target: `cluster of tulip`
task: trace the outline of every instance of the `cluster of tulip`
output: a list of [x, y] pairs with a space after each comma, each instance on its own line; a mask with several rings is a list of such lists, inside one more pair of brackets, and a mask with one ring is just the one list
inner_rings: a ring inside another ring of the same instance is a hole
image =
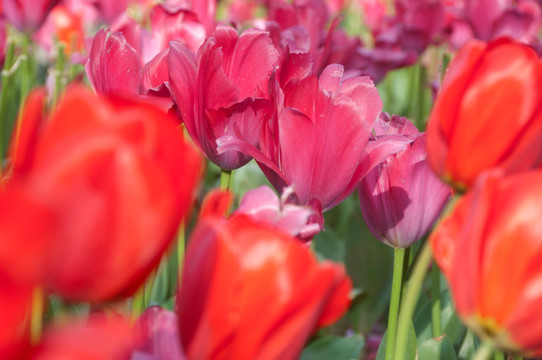
[[[542, 215], [542, 174], [538, 168], [542, 163], [542, 93], [537, 88], [542, 79], [538, 34], [542, 20], [542, 2], [535, 0], [360, 0], [355, 5], [339, 0], [191, 0], [2, 0], [0, 25], [1, 73], [0, 116], [0, 359], [190, 359], [452, 359], [542, 356], [541, 302], [538, 217]], [[401, 83], [409, 88], [406, 110], [392, 115], [385, 111], [402, 107], [382, 101], [401, 98]], [[422, 287], [430, 290], [419, 299]], [[435, 96], [426, 101], [432, 87]]]

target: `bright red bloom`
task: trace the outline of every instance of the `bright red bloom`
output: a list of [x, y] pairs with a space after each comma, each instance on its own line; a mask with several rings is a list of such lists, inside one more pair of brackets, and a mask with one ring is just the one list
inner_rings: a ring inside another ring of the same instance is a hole
[[[50, 236], [46, 241], [47, 248], [42, 255], [42, 268], [38, 276], [47, 288], [69, 299], [96, 302], [129, 295], [140, 286], [172, 241], [180, 221], [188, 212], [201, 170], [201, 161], [195, 149], [183, 141], [182, 132], [175, 126], [175, 121], [153, 106], [128, 100], [99, 98], [84, 88], [70, 88], [48, 121], [39, 127], [24, 127], [20, 139], [36, 139], [32, 141], [20, 141], [16, 158], [14, 176], [7, 190], [8, 194], [21, 187], [25, 196], [31, 199], [52, 218]], [[24, 229], [29, 218], [21, 217], [16, 223]], [[26, 163], [18, 157], [25, 153]], [[13, 206], [7, 203], [6, 208]]]
[[469, 188], [481, 172], [491, 168], [501, 168], [507, 173], [536, 167], [542, 161], [542, 149], [539, 144], [542, 133], [542, 92], [539, 85], [542, 81], [542, 63], [533, 49], [523, 44], [503, 39], [486, 44], [479, 42], [471, 42], [461, 50], [451, 64], [442, 89], [438, 96], [429, 120], [427, 144], [430, 164], [437, 175], [461, 189]]
[[37, 30], [44, 22], [48, 14], [59, 1], [60, 0], [2, 0], [2, 8], [3, 14], [8, 22], [14, 26], [20, 31], [25, 31], [32, 32]]
[[507, 176], [486, 174], [481, 177], [470, 192], [459, 200], [452, 214], [444, 219], [430, 239], [435, 258], [447, 279], [459, 314], [473, 330], [483, 337], [488, 337], [499, 347], [512, 351], [519, 351], [529, 356], [542, 356], [542, 324], [539, 320], [542, 316], [542, 294], [540, 286], [542, 277], [542, 201], [542, 170], [529, 172]]
[[241, 139], [252, 145], [257, 145], [261, 127], [269, 111], [270, 104], [268, 90], [268, 83], [272, 72], [277, 64], [279, 56], [267, 32], [249, 28], [240, 35], [231, 27], [219, 26], [211, 37], [207, 39], [198, 52], [197, 58], [187, 47], [176, 41], [171, 42], [169, 57], [169, 85], [184, 123], [192, 139], [211, 161], [223, 169], [236, 169], [248, 162], [251, 157], [235, 151], [224, 154], [217, 154], [217, 139], [226, 135]]
[[239, 215], [226, 222], [217, 218], [205, 218], [195, 230], [189, 243], [178, 300], [178, 309], [181, 339], [188, 358], [193, 359], [294, 359], [299, 356], [308, 337], [319, 327], [329, 325], [338, 319], [348, 308], [351, 283], [342, 266], [327, 262], [319, 263], [309, 249], [298, 241], [283, 232]]

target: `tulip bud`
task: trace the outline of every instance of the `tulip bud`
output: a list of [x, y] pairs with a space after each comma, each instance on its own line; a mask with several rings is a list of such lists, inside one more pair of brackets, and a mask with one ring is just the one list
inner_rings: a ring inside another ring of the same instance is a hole
[[390, 118], [384, 116], [379, 119], [374, 129], [377, 136], [392, 136], [401, 132], [403, 137], [411, 138], [410, 145], [405, 149], [390, 155], [361, 181], [360, 188], [360, 201], [362, 212], [369, 229], [376, 238], [390, 246], [398, 248], [407, 248], [426, 234], [439, 215], [450, 196], [450, 188], [440, 181], [432, 172], [426, 160], [425, 134], [420, 134], [408, 119], [394, 116]]
[[464, 190], [470, 187], [481, 172], [491, 168], [501, 168], [507, 173], [528, 169], [538, 166], [542, 159], [542, 149], [539, 144], [542, 133], [542, 92], [539, 87], [542, 82], [542, 64], [534, 50], [526, 45], [506, 39], [500, 39], [487, 44], [479, 42], [471, 42], [462, 49], [451, 64], [443, 86], [438, 96], [429, 120], [427, 145], [429, 154], [429, 163], [438, 176], [451, 183], [459, 190]]
[[470, 192], [458, 201], [454, 210], [440, 225], [430, 239], [435, 258], [448, 281], [458, 313], [471, 329], [484, 339], [505, 350], [538, 357], [542, 355], [542, 324], [538, 319], [542, 316], [540, 280], [542, 276], [542, 222], [542, 187], [542, 170], [507, 176], [500, 174], [487, 174], [480, 178]]

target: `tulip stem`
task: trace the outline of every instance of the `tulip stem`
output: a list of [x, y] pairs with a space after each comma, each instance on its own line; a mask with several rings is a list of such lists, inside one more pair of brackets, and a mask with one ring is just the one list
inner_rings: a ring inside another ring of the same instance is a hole
[[181, 285], [183, 269], [185, 253], [185, 235], [184, 220], [180, 225], [178, 230], [177, 239], [177, 255], [178, 273], [177, 271], [178, 277], [177, 283], [179, 290]]
[[52, 109], [55, 109], [59, 98], [63, 88], [62, 80], [63, 76], [62, 75], [64, 67], [65, 62], [65, 58], [64, 54], [65, 46], [60, 41], [58, 44], [56, 62], [54, 72], [55, 86], [54, 90], [51, 105], [52, 103]]
[[41, 287], [36, 287], [33, 292], [32, 296], [31, 313], [30, 334], [31, 344], [36, 344], [40, 342], [43, 325], [43, 310], [44, 292]]
[[29, 35], [24, 34], [22, 42], [22, 50], [20, 70], [21, 70], [20, 96], [19, 110], [21, 110], [24, 104], [25, 100], [30, 88], [31, 75], [31, 66], [29, 53], [30, 43]]
[[132, 321], [135, 321], [140, 316], [143, 311], [143, 306], [145, 294], [145, 284], [143, 284], [137, 291], [134, 296], [132, 300]]
[[431, 249], [428, 241], [426, 241], [421, 250], [409, 281], [401, 306], [398, 320], [395, 353], [395, 357], [392, 359], [399, 360], [405, 357], [407, 347], [407, 343], [411, 321], [414, 311], [422, 286], [425, 275], [432, 259]]
[[387, 335], [387, 339], [385, 355], [385, 360], [393, 360], [394, 358], [396, 335], [398, 315], [401, 297], [403, 278], [403, 270], [405, 255], [405, 248], [394, 248], [394, 260], [392, 284], [389, 313]]
[[441, 335], [441, 311], [440, 276], [440, 272], [437, 264], [433, 261], [431, 272], [431, 282], [432, 304], [432, 321], [433, 337], [437, 337]]
[[494, 360], [505, 360], [505, 357], [503, 352], [501, 351], [496, 351], [494, 354]]
[[4, 65], [1, 75], [2, 91], [0, 95], [0, 177], [3, 167], [4, 151], [6, 147], [5, 145], [7, 125], [7, 118], [8, 98], [9, 90], [11, 86], [12, 73], [11, 73], [10, 69], [13, 65], [14, 51], [15, 43], [12, 41], [7, 45], [5, 58]]
[[484, 342], [482, 345], [475, 354], [472, 360], [489, 360], [494, 351], [495, 350], [492, 344], [488, 342]]
[[231, 185], [231, 182], [232, 170], [227, 170], [221, 169], [220, 184], [220, 189], [223, 190], [229, 190]]
[[516, 355], [511, 358], [514, 360], [523, 360], [523, 356], [521, 355]]

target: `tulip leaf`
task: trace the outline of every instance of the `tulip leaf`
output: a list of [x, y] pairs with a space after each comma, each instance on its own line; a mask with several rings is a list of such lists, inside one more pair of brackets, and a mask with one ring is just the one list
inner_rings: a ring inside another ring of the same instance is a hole
[[344, 242], [340, 240], [332, 229], [328, 228], [325, 232], [321, 232], [315, 236], [312, 243], [312, 247], [315, 253], [321, 258], [331, 260], [335, 262], [344, 262], [344, 255], [345, 251], [344, 246]]
[[[447, 288], [445, 288], [441, 293], [441, 314], [442, 334], [445, 334], [456, 350], [458, 350], [464, 338], [466, 329], [457, 316]], [[419, 301], [418, 308], [415, 314], [413, 323], [416, 331], [418, 343], [423, 343], [433, 337], [432, 330], [431, 298]]]
[[327, 360], [331, 359], [338, 360], [344, 360], [359, 359], [361, 351], [365, 342], [363, 337], [358, 335], [353, 336], [347, 337], [330, 336], [319, 339], [311, 343], [302, 353], [300, 360]]
[[[414, 327], [411, 322], [409, 334], [408, 333], [407, 351], [405, 355], [402, 360], [413, 360], [417, 359], [417, 344], [416, 335]], [[378, 350], [376, 360], [385, 360], [385, 352], [387, 340], [387, 331], [383, 337]]]
[[418, 350], [418, 360], [457, 360], [454, 347], [448, 337], [444, 336], [444, 337], [435, 339], [435, 338], [430, 339], [421, 344]]

